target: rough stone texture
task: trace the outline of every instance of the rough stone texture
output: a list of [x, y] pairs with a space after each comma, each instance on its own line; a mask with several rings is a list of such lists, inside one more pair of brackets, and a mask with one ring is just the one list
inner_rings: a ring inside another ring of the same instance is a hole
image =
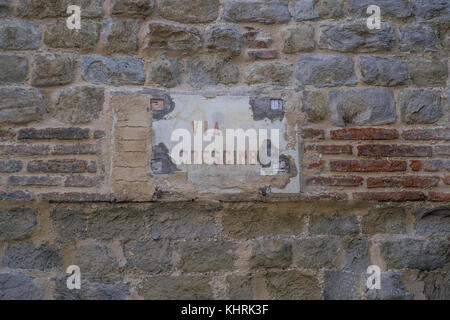
[[283, 40], [283, 46], [282, 50], [284, 53], [291, 54], [304, 51], [310, 51], [315, 48], [314, 35], [314, 26], [307, 24], [302, 24], [302, 25], [286, 27], [281, 30], [281, 36]]
[[88, 55], [90, 56], [84, 56], [82, 62], [82, 76], [84, 80], [96, 84], [106, 84], [118, 86], [123, 85], [135, 85], [144, 84], [145, 78], [144, 64], [142, 60], [131, 57], [110, 57], [94, 56]]
[[359, 232], [357, 221], [357, 217], [354, 215], [339, 214], [325, 213], [320, 213], [312, 216], [310, 220], [310, 232], [313, 234], [331, 235], [335, 235], [354, 234]]
[[30, 236], [37, 227], [37, 220], [36, 213], [33, 209], [29, 208], [18, 208], [10, 210], [0, 210], [0, 238], [7, 240], [16, 240], [25, 238]]
[[363, 56], [359, 58], [359, 65], [362, 77], [361, 80], [367, 84], [379, 86], [397, 86], [405, 83], [408, 77], [406, 62], [398, 58], [390, 57]]
[[81, 282], [81, 286], [82, 290], [68, 290], [66, 283], [66, 278], [59, 278], [53, 279], [55, 283], [55, 292], [53, 298], [57, 300], [128, 300], [130, 295], [127, 285], [123, 281], [119, 280], [113, 283], [104, 283], [100, 282], [87, 280], [82, 277]]
[[42, 54], [38, 54], [33, 57], [32, 73], [31, 78], [31, 85], [41, 87], [64, 85], [68, 84], [74, 81], [75, 77], [75, 70], [76, 64], [75, 57], [70, 54], [61, 54], [46, 53]]
[[408, 72], [414, 84], [421, 87], [445, 87], [448, 75], [447, 64], [442, 62], [437, 59], [418, 58], [408, 63]]
[[361, 89], [339, 90], [331, 90], [328, 97], [330, 117], [333, 124], [340, 126], [344, 126], [348, 124], [363, 125], [375, 125], [390, 124], [396, 121], [395, 103], [392, 91], [385, 89], [372, 88], [374, 89]]
[[127, 262], [127, 266], [133, 268], [137, 268], [146, 272], [166, 272], [171, 270], [172, 266], [171, 257], [173, 249], [169, 243], [164, 241], [153, 241], [130, 241], [125, 243], [123, 249]]
[[1, 0], [0, 3], [0, 18], [3, 18], [9, 16], [12, 12], [13, 11], [12, 0]]
[[40, 42], [41, 38], [41, 34], [38, 28], [38, 24], [31, 22], [9, 21], [4, 21], [0, 26], [0, 49], [9, 50], [29, 50], [38, 49]]
[[36, 300], [41, 299], [43, 295], [41, 289], [36, 285], [31, 277], [23, 274], [17, 273], [0, 273], [0, 300]]
[[379, 209], [369, 210], [368, 214], [362, 217], [361, 225], [362, 227], [362, 232], [365, 234], [402, 234], [406, 233], [406, 215], [404, 210], [400, 208], [385, 208]]
[[236, 84], [239, 80], [239, 70], [237, 66], [225, 59], [207, 56], [199, 59], [193, 58], [188, 58], [187, 63], [187, 71], [189, 74], [189, 84], [195, 88], [201, 88], [208, 85], [215, 85], [222, 84], [227, 85]]
[[448, 22], [450, 18], [450, 7], [449, 3], [445, 0], [414, 0], [413, 2], [415, 14], [419, 22]]
[[424, 286], [424, 292], [427, 299], [434, 300], [448, 300], [450, 296], [450, 292], [448, 284], [450, 279], [449, 278], [449, 272], [428, 272], [423, 276]]
[[155, 83], [168, 88], [176, 87], [177, 85], [181, 83], [180, 68], [179, 63], [177, 59], [170, 58], [164, 55], [162, 55], [152, 62], [150, 69], [149, 78]]
[[160, 0], [158, 6], [158, 11], [159, 15], [166, 19], [183, 23], [207, 23], [216, 20], [219, 14], [219, 0]]
[[262, 240], [258, 241], [253, 245], [252, 250], [252, 255], [249, 262], [251, 267], [256, 268], [286, 268], [290, 266], [292, 262], [292, 248], [290, 243], [284, 240], [272, 239]]
[[369, 250], [369, 241], [364, 237], [359, 236], [355, 237], [351, 237], [347, 236], [343, 241], [343, 246], [345, 253], [345, 260], [346, 260], [344, 269], [349, 271], [358, 272], [366, 272], [368, 266], [371, 265], [371, 262]]
[[399, 18], [405, 18], [410, 17], [413, 13], [413, 7], [411, 1], [407, 0], [394, 0], [396, 1], [388, 0], [348, 0], [347, 3], [349, 9], [349, 13], [356, 16], [361, 17], [368, 17], [367, 8], [371, 5], [376, 5], [381, 8], [382, 16], [394, 17]]
[[381, 289], [377, 290], [368, 290], [366, 287], [366, 295], [367, 299], [372, 300], [413, 300], [413, 294], [407, 292], [401, 278], [401, 273], [397, 271], [391, 271], [389, 272], [381, 274]]
[[340, 271], [335, 270], [325, 271], [324, 290], [324, 300], [354, 300], [361, 299], [360, 293], [358, 292], [359, 278], [358, 274], [350, 272]]
[[233, 275], [229, 275], [226, 280], [227, 282], [227, 294], [230, 299], [235, 300], [251, 300], [253, 297], [251, 280], [250, 276]]
[[180, 257], [177, 267], [186, 272], [199, 272], [232, 270], [234, 261], [236, 258], [233, 253], [235, 249], [235, 245], [231, 242], [217, 241], [203, 241], [199, 242], [184, 242], [180, 243], [177, 250]]
[[106, 245], [99, 243], [101, 244], [88, 244], [79, 246], [75, 251], [75, 254], [73, 263], [81, 268], [79, 269], [85, 274], [93, 275], [96, 279], [101, 279], [111, 275], [118, 272], [118, 264], [112, 255], [111, 251]]
[[403, 122], [410, 124], [429, 124], [437, 121], [443, 116], [440, 93], [436, 91], [420, 90], [405, 90], [400, 93], [398, 98]]
[[238, 57], [241, 53], [243, 45], [243, 37], [237, 27], [232, 25], [212, 25], [207, 31], [205, 39], [206, 48], [216, 51], [222, 52], [229, 53]]
[[102, 17], [104, 13], [103, 4], [103, 0], [78, 0], [74, 1], [62, 0], [19, 0], [17, 7], [17, 12], [20, 17], [35, 18], [47, 18], [66, 17], [70, 15], [66, 12], [68, 6], [72, 4], [78, 5], [82, 8], [81, 17], [92, 18]]
[[304, 91], [302, 101], [302, 109], [307, 115], [309, 121], [314, 123], [319, 122], [326, 119], [328, 115], [328, 98], [326, 92], [318, 91]]
[[448, 262], [450, 251], [449, 252], [450, 244], [448, 240], [432, 239], [434, 240], [425, 240], [414, 238], [400, 238], [402, 239], [382, 240], [380, 241], [381, 253], [389, 269], [396, 269], [407, 268], [423, 270], [434, 270], [442, 267]]
[[304, 273], [301, 271], [294, 270], [292, 271], [287, 271], [279, 273], [268, 273], [266, 276], [266, 280], [269, 293], [273, 299], [292, 300], [303, 300], [318, 299], [322, 293], [317, 279], [315, 276]]
[[155, 0], [112, 0], [111, 5], [111, 15], [127, 15], [146, 16], [150, 16], [155, 10]]
[[351, 86], [356, 84], [356, 78], [353, 61], [349, 57], [334, 55], [320, 57], [309, 54], [300, 55], [296, 76], [301, 86], [302, 85], [313, 85], [316, 87], [331, 87], [343, 85]]
[[200, 31], [196, 28], [177, 25], [172, 25], [164, 23], [153, 22], [148, 24], [144, 39], [145, 48], [150, 50], [159, 49], [170, 51], [174, 50], [179, 51], [195, 51], [203, 47], [203, 39]]
[[41, 271], [60, 268], [62, 264], [62, 260], [58, 249], [50, 245], [43, 245], [36, 247], [31, 244], [23, 244], [15, 243], [7, 246], [3, 257], [2, 264], [5, 267], [13, 269], [36, 269]]
[[228, 2], [223, 4], [222, 19], [232, 22], [256, 22], [265, 24], [284, 23], [288, 22], [291, 18], [287, 3], [279, 1], [256, 1], [252, 2], [236, 1]]
[[448, 236], [450, 233], [450, 208], [443, 207], [424, 211], [419, 211], [416, 215], [415, 227], [418, 235], [429, 236]]
[[401, 51], [417, 52], [430, 51], [437, 51], [436, 45], [437, 37], [434, 31], [431, 27], [414, 24], [409, 24], [401, 27], [400, 32], [399, 47]]
[[51, 109], [51, 113], [53, 116], [61, 121], [74, 124], [87, 123], [92, 121], [98, 119], [99, 115], [103, 108], [104, 98], [104, 89], [91, 86], [84, 86], [80, 87], [73, 87], [62, 89], [58, 94], [57, 102]]
[[202, 300], [211, 299], [213, 296], [212, 291], [211, 278], [210, 276], [184, 275], [179, 276], [157, 276], [146, 279], [142, 284], [142, 286], [138, 293], [146, 299], [153, 300], [162, 300], [166, 299], [177, 300]]
[[101, 24], [96, 22], [83, 22], [83, 27], [79, 30], [71, 30], [67, 28], [65, 21], [57, 21], [59, 22], [49, 23], [47, 26], [43, 36], [43, 42], [48, 46], [54, 48], [79, 48], [83, 50], [90, 50], [95, 47], [100, 37]]
[[102, 40], [104, 44], [105, 50], [108, 54], [117, 53], [132, 53], [138, 51], [138, 37], [141, 24], [139, 20], [131, 19], [124, 20], [114, 19], [109, 19], [104, 23], [104, 27], [102, 36]]
[[18, 55], [8, 55], [0, 54], [0, 85], [9, 85], [14, 84], [23, 83], [27, 76], [28, 72], [28, 58], [24, 56]]
[[82, 239], [86, 238], [87, 232], [87, 216], [84, 212], [80, 211], [75, 211], [68, 209], [60, 208], [62, 209], [56, 209], [51, 212], [50, 217], [54, 228], [56, 232], [58, 241], [65, 242], [74, 242], [77, 238]]
[[330, 269], [339, 268], [340, 265], [339, 256], [342, 251], [340, 241], [334, 237], [315, 237], [313, 238], [308, 238], [296, 240], [293, 245], [293, 259], [296, 266], [303, 268], [325, 268]]
[[392, 25], [386, 22], [382, 22], [381, 26], [381, 30], [368, 30], [365, 19], [343, 24], [329, 23], [320, 25], [320, 35], [319, 46], [321, 49], [325, 49], [343, 52], [365, 52], [390, 51], [393, 47], [395, 39], [394, 29]]
[[289, 83], [293, 73], [292, 66], [286, 63], [280, 62], [272, 62], [268, 63], [262, 62], [256, 62], [249, 65], [247, 69], [246, 80], [247, 84], [262, 84], [266, 83], [276, 85], [285, 85]]
[[41, 119], [46, 108], [47, 102], [40, 90], [33, 88], [0, 88], [0, 123], [11, 123], [22, 124]]

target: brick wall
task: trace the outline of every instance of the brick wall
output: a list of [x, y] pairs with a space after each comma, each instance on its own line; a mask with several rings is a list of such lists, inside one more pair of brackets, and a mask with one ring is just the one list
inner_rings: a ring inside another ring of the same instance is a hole
[[[0, 199], [2, 206], [16, 209], [3, 211], [5, 226], [18, 209], [20, 220], [0, 233], [3, 258], [1, 273], [13, 274], [26, 287], [35, 285], [19, 269], [36, 269], [32, 261], [15, 262], [25, 252], [34, 252], [37, 242], [50, 247], [35, 251], [56, 270], [73, 258], [74, 248], [86, 244], [108, 259], [107, 248], [114, 251], [124, 238], [108, 229], [100, 232], [107, 247], [94, 236], [82, 236], [67, 253], [55, 235], [44, 235], [47, 227], [57, 229], [45, 208], [66, 201], [69, 208], [108, 207], [126, 226], [134, 221], [116, 202], [215, 201], [229, 203], [247, 202], [272, 208], [272, 203], [293, 203], [293, 207], [321, 199], [330, 206], [342, 201], [346, 212], [373, 210], [381, 202], [397, 208], [415, 201], [422, 215], [430, 207], [441, 208], [439, 240], [412, 227], [416, 218], [391, 221], [401, 233], [366, 222], [359, 212], [348, 223], [360, 231], [344, 228], [339, 235], [357, 241], [370, 228], [370, 234], [408, 234], [389, 246], [381, 261], [383, 270], [395, 289], [403, 288], [397, 279], [404, 270], [430, 270], [416, 265], [423, 250], [448, 263], [448, 249], [433, 253], [439, 242], [448, 237], [448, 203], [450, 199], [450, 111], [449, 96], [450, 2], [443, 0], [283, 0], [277, 1], [185, 0], [72, 0], [4, 0], [0, 2]], [[161, 142], [170, 137], [173, 123], [190, 123], [211, 109], [220, 110], [228, 121], [251, 128], [280, 127], [284, 170], [273, 176], [252, 176], [252, 168], [201, 166], [199, 170], [175, 166], [168, 156], [168, 146]], [[237, 279], [226, 282], [224, 273], [210, 277], [208, 272], [240, 272], [239, 260], [247, 267], [252, 260], [260, 261], [262, 269], [278, 268], [292, 270], [265, 278], [245, 278], [254, 284], [265, 283], [261, 296], [248, 288], [236, 288], [243, 297], [294, 297], [275, 288], [296, 279], [314, 289], [303, 297], [331, 297], [341, 281], [361, 281], [362, 271], [350, 268], [358, 277], [347, 273], [345, 258], [323, 274], [320, 260], [308, 266], [299, 265], [287, 252], [296, 251], [295, 245], [269, 242], [269, 260], [286, 262], [284, 266], [273, 265], [263, 257], [249, 258], [247, 250], [265, 250], [264, 241], [254, 247], [233, 242], [222, 225], [207, 228], [220, 228], [220, 244], [196, 243], [174, 250], [179, 254], [209, 256], [208, 250], [238, 251], [236, 260], [223, 254], [219, 266], [208, 265], [202, 270], [208, 281], [199, 280], [199, 292], [206, 288], [208, 298], [232, 297], [225, 290], [241, 283]], [[334, 238], [334, 223], [348, 224], [331, 213], [326, 223], [310, 228], [311, 247], [343, 248], [345, 240]], [[174, 228], [183, 234], [195, 233], [182, 218], [172, 217], [159, 231], [162, 238]], [[66, 23], [68, 4], [81, 5], [81, 30], [68, 30]], [[382, 21], [381, 30], [368, 30], [366, 8], [373, 3], [381, 8]], [[448, 287], [427, 291], [441, 275], [432, 276], [422, 292], [412, 294], [415, 298], [448, 297]], [[167, 257], [153, 272], [197, 272]], [[179, 291], [136, 293], [140, 297], [178, 297]], [[266, 223], [274, 224], [295, 209], [282, 207]], [[388, 254], [400, 247], [411, 253], [405, 263]], [[346, 297], [370, 298], [359, 288], [345, 290]], [[272, 98], [283, 103], [282, 113], [269, 112]], [[241, 220], [257, 225], [259, 218], [248, 218], [249, 210], [243, 210]], [[133, 264], [123, 251], [114, 265]], [[57, 297], [46, 283], [40, 297]], [[89, 285], [94, 293], [98, 285], [115, 283], [97, 279]], [[299, 236], [305, 232], [301, 224], [286, 235]], [[178, 289], [178, 280], [162, 278], [164, 283]], [[164, 253], [169, 248], [159, 244], [148, 250]], [[145, 250], [147, 237], [141, 244], [131, 244], [133, 250]], [[305, 268], [320, 272], [312, 277], [299, 272]], [[24, 248], [21, 236], [8, 238], [9, 232], [26, 234]], [[311, 260], [309, 244], [299, 252]], [[239, 237], [257, 238], [266, 234], [246, 235], [239, 231]], [[32, 215], [38, 215], [38, 228], [27, 226], [36, 222]], [[315, 239], [315, 235], [326, 235], [333, 240]], [[128, 291], [119, 297], [136, 297]], [[381, 248], [368, 240], [375, 251]], [[115, 268], [110, 274], [122, 277]], [[215, 239], [215, 233], [201, 238]], [[65, 252], [53, 253], [53, 246]], [[30, 237], [29, 227], [37, 231]], [[223, 101], [236, 101], [236, 105], [227, 104]], [[53, 257], [63, 260], [52, 264]], [[153, 106], [162, 102], [162, 110]], [[385, 242], [391, 237], [378, 236]], [[204, 219], [194, 214], [193, 220]]]

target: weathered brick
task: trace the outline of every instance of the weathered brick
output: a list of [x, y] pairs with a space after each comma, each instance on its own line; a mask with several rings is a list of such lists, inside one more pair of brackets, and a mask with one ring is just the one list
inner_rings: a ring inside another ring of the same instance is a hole
[[361, 186], [363, 183], [364, 178], [356, 176], [321, 176], [319, 177], [314, 177], [307, 179], [306, 184], [310, 186], [343, 186], [348, 187]]
[[329, 269], [340, 268], [342, 257], [340, 257], [340, 253], [342, 253], [342, 243], [335, 237], [315, 237], [313, 238], [308, 238], [295, 240], [292, 245], [293, 249], [293, 259], [294, 263], [297, 267], [314, 269], [319, 268], [325, 268]]
[[320, 160], [318, 161], [309, 163], [307, 166], [307, 168], [311, 170], [312, 169], [324, 169], [325, 167], [325, 162], [324, 160]]
[[166, 19], [183, 23], [205, 23], [214, 21], [218, 18], [219, 12], [219, 0], [160, 0], [158, 4], [158, 11], [159, 15]]
[[58, 92], [57, 101], [55, 105], [50, 108], [50, 112], [52, 116], [64, 122], [76, 124], [87, 123], [98, 119], [100, 114], [103, 109], [104, 99], [104, 89], [92, 86], [79, 86], [75, 87], [70, 87], [62, 89]]
[[407, 66], [405, 62], [398, 58], [390, 57], [363, 56], [359, 58], [359, 65], [361, 72], [362, 78], [361, 80], [367, 84], [381, 86], [397, 86], [405, 83], [408, 77], [407, 70]]
[[81, 188], [97, 187], [101, 183], [102, 179], [101, 177], [77, 176], [79, 175], [75, 176], [70, 176], [65, 178], [64, 185], [66, 187], [83, 187]]
[[37, 214], [33, 209], [29, 208], [16, 208], [8, 210], [0, 210], [0, 238], [7, 240], [16, 240], [23, 239], [28, 237], [36, 230], [37, 224]]
[[406, 268], [424, 270], [432, 270], [442, 268], [448, 261], [450, 253], [450, 242], [447, 240], [434, 239], [430, 240], [426, 240], [415, 238], [403, 238], [399, 239], [385, 239], [379, 240], [380, 250], [388, 269], [399, 269]]
[[402, 116], [402, 122], [409, 124], [428, 124], [437, 122], [442, 117], [443, 113], [441, 102], [440, 92], [428, 90], [405, 90], [399, 93], [398, 100]]
[[322, 129], [307, 128], [303, 128], [301, 131], [302, 138], [305, 139], [318, 139], [320, 140], [325, 138], [325, 131]]
[[321, 290], [317, 277], [302, 271], [292, 270], [291, 271], [273, 272], [268, 273], [265, 277], [266, 279], [267, 288], [272, 299], [291, 300], [316, 300], [321, 298]]
[[28, 72], [28, 58], [24, 56], [16, 55], [8, 55], [0, 54], [0, 85], [8, 85], [20, 83], [24, 82], [27, 76]]
[[448, 185], [450, 185], [450, 176], [445, 176], [447, 177], [443, 177], [443, 182]]
[[30, 201], [34, 199], [34, 194], [30, 192], [27, 192], [18, 190], [16, 191], [11, 191], [3, 192], [5, 191], [0, 191], [0, 200], [15, 201]]
[[362, 216], [361, 222], [362, 232], [369, 235], [378, 234], [402, 234], [406, 233], [406, 214], [404, 208], [388, 207], [389, 208], [370, 209], [367, 215]]
[[335, 160], [330, 162], [330, 167], [332, 171], [343, 172], [385, 172], [406, 171], [407, 165], [406, 161], [394, 160]]
[[418, 171], [423, 170], [429, 172], [445, 171], [450, 171], [450, 160], [412, 160], [410, 163], [410, 167], [411, 167], [413, 171]]
[[399, 132], [395, 129], [371, 128], [350, 128], [346, 129], [331, 130], [330, 132], [331, 138], [337, 140], [393, 140], [399, 138]]
[[280, 239], [260, 239], [262, 240], [257, 240], [253, 243], [251, 256], [249, 260], [250, 267], [255, 268], [287, 268], [291, 265], [292, 261], [292, 247], [290, 243], [286, 240]]
[[143, 60], [127, 56], [123, 57], [106, 57], [89, 55], [83, 57], [81, 66], [82, 68], [82, 77], [85, 81], [97, 84], [106, 84], [118, 86], [123, 85], [142, 85], [145, 81], [145, 72]]
[[79, 128], [50, 128], [42, 129], [26, 128], [24, 129], [20, 129], [18, 138], [22, 140], [48, 140], [52, 139], [63, 140], [80, 140], [89, 138], [89, 129]]
[[404, 130], [402, 134], [402, 137], [407, 140], [450, 140], [450, 128], [432, 128], [428, 129], [416, 129]]
[[35, 269], [44, 271], [58, 268], [62, 266], [62, 259], [58, 249], [53, 246], [44, 244], [36, 248], [33, 244], [22, 243], [15, 243], [8, 246], [5, 251], [2, 262], [3, 266], [13, 269]]
[[146, 299], [154, 300], [157, 299], [184, 300], [205, 300], [213, 298], [213, 288], [211, 283], [212, 279], [211, 276], [199, 275], [180, 275], [178, 276], [163, 275], [159, 276], [150, 277], [143, 281], [138, 290], [138, 293]]
[[361, 296], [359, 292], [359, 285], [360, 279], [358, 274], [352, 272], [333, 270], [325, 270], [324, 287], [324, 291], [323, 295], [325, 300], [354, 300], [361, 299]]
[[225, 2], [222, 7], [222, 13], [221, 18], [227, 21], [234, 22], [257, 22], [265, 24], [286, 23], [290, 21], [291, 17], [288, 7], [288, 3], [279, 1], [264, 2], [258, 1], [252, 2], [235, 1], [231, 2]]
[[449, 202], [450, 200], [450, 193], [440, 192], [429, 192], [428, 196], [428, 200], [438, 202]]
[[36, 176], [9, 176], [8, 179], [8, 185], [17, 186], [56, 186], [60, 185], [62, 180], [61, 177]]
[[419, 191], [398, 191], [394, 192], [365, 192], [353, 193], [353, 198], [356, 200], [369, 201], [392, 202], [416, 201], [423, 201], [427, 198], [424, 193]]
[[4, 21], [0, 26], [0, 49], [9, 50], [33, 50], [39, 47], [41, 38], [41, 34], [38, 28], [38, 24], [33, 22], [9, 21]]
[[290, 209], [274, 212], [266, 209], [244, 208], [234, 208], [226, 211], [222, 219], [222, 223], [225, 234], [234, 238], [245, 238], [250, 239], [265, 235], [284, 235], [288, 236], [293, 235], [297, 235], [303, 232], [305, 227], [305, 223], [304, 216], [296, 210]]
[[43, 36], [43, 40], [46, 45], [53, 48], [79, 48], [83, 50], [90, 50], [94, 48], [98, 42], [100, 37], [101, 23], [93, 22], [83, 21], [83, 27], [79, 30], [72, 30], [67, 28], [65, 21], [58, 21], [56, 22], [47, 24], [46, 29]]
[[21, 124], [41, 120], [45, 111], [48, 102], [39, 89], [31, 88], [14, 88], [0, 88], [0, 123], [8, 123]]
[[439, 185], [440, 177], [432, 177], [410, 176], [405, 176], [401, 177], [400, 176], [396, 177], [371, 177], [367, 179], [367, 188], [373, 188], [404, 187], [409, 187], [426, 188], [435, 187]]
[[15, 160], [0, 160], [0, 172], [5, 173], [10, 173], [17, 172], [21, 171], [23, 166], [21, 161]]
[[435, 146], [434, 149], [435, 153], [439, 155], [445, 155], [450, 156], [450, 145], [438, 145], [440, 146]]
[[4, 129], [0, 129], [0, 142], [10, 142], [14, 140], [15, 140], [16, 136], [17, 136], [16, 132], [13, 131], [9, 129], [3, 130]]
[[337, 55], [330, 55], [322, 57], [310, 54], [306, 54], [300, 56], [296, 74], [297, 79], [302, 86], [309, 85], [313, 85], [316, 87], [331, 87], [345, 85], [351, 86], [356, 84], [356, 78], [353, 61], [349, 57]]
[[150, 272], [154, 273], [161, 272], [168, 272], [173, 268], [171, 256], [172, 256], [173, 248], [167, 241], [149, 241], [132, 241], [126, 242], [123, 246], [124, 254], [127, 260], [127, 267], [136, 268], [145, 272]]
[[93, 144], [76, 144], [72, 145], [66, 144], [61, 144], [59, 145], [55, 145], [52, 154], [57, 155], [88, 154], [99, 154], [100, 150], [100, 149], [97, 145]]
[[104, 22], [104, 26], [102, 35], [102, 39], [104, 46], [105, 51], [109, 54], [116, 53], [133, 53], [137, 51], [139, 47], [138, 43], [139, 41], [138, 37], [141, 24], [140, 20], [134, 19], [129, 19], [125, 20], [121, 19], [109, 19]]
[[350, 214], [344, 214], [336, 213], [324, 212], [313, 214], [310, 218], [310, 222], [309, 226], [311, 234], [336, 235], [342, 235], [355, 234], [359, 233], [359, 228], [357, 219], [356, 215]]
[[42, 291], [36, 284], [30, 276], [19, 273], [2, 273], [0, 276], [0, 300], [38, 300], [42, 299], [43, 295]]
[[156, 22], [152, 22], [148, 24], [146, 32], [144, 35], [144, 48], [151, 50], [159, 49], [171, 51], [173, 50], [178, 51], [189, 51], [189, 52], [198, 50], [203, 47], [203, 39], [199, 29], [192, 27], [182, 26]]
[[403, 25], [400, 29], [400, 34], [399, 47], [401, 51], [414, 52], [433, 51], [437, 51], [436, 44], [437, 40], [437, 36], [432, 28], [428, 26], [424, 26], [417, 24], [409, 24]]
[[329, 105], [330, 118], [333, 124], [343, 127], [349, 124], [360, 125], [374, 125], [391, 124], [395, 122], [397, 118], [395, 104], [394, 96], [391, 90], [384, 88], [359, 88], [361, 89], [338, 90], [329, 91], [328, 97]]
[[3, 154], [12, 155], [46, 155], [50, 154], [51, 150], [51, 146], [49, 145], [35, 144], [15, 144], [13, 145], [6, 145], [0, 146], [0, 151], [1, 149]]
[[84, 173], [86, 172], [95, 173], [97, 170], [95, 162], [89, 162], [84, 160], [66, 159], [60, 159], [56, 160], [52, 160], [44, 161], [40, 160], [30, 161], [27, 167], [28, 172], [35, 173], [41, 172], [44, 173]]
[[358, 154], [359, 156], [378, 157], [432, 157], [432, 147], [428, 146], [401, 145], [387, 145], [371, 144], [369, 145], [361, 145], [357, 146]]
[[352, 153], [352, 146], [350, 145], [308, 145], [305, 150], [308, 151], [313, 151], [317, 152], [321, 154], [330, 154], [334, 155], [339, 154], [346, 154], [351, 155]]
[[234, 253], [236, 249], [236, 245], [228, 241], [195, 241], [190, 242], [181, 242], [178, 246], [178, 253], [180, 257], [177, 267], [185, 272], [207, 272], [230, 271], [233, 269], [233, 264], [237, 257]]
[[125, 15], [148, 16], [152, 15], [155, 10], [155, 0], [112, 0], [111, 5], [111, 15]]
[[33, 55], [33, 60], [31, 80], [31, 84], [34, 86], [55, 86], [68, 84], [74, 81], [75, 77], [75, 68], [76, 64], [75, 57], [71, 54], [65, 54], [44, 53], [40, 54]]
[[325, 23], [320, 25], [320, 35], [319, 46], [321, 49], [325, 49], [343, 52], [365, 52], [390, 51], [393, 47], [395, 39], [394, 28], [390, 23], [384, 22], [381, 23], [381, 30], [371, 30], [367, 28], [366, 19], [362, 19], [351, 22], [342, 24], [334, 23]]
[[413, 83], [420, 87], [445, 87], [448, 75], [447, 63], [440, 60], [436, 58], [424, 58], [416, 58], [412, 60], [408, 63], [408, 72]]

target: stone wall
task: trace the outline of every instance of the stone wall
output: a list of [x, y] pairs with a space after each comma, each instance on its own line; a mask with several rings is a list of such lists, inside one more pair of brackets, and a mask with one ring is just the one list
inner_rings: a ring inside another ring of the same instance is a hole
[[[449, 298], [450, 132], [449, 64], [450, 34], [450, 2], [444, 0], [117, 0], [0, 0], [0, 298], [319, 298], [384, 299], [397, 298], [436, 299]], [[281, 169], [274, 175], [259, 175], [262, 165], [175, 165], [170, 156], [170, 135], [177, 126], [187, 126], [198, 119], [211, 128], [279, 128]], [[377, 293], [365, 291], [364, 272], [371, 263], [382, 267], [384, 288]], [[67, 291], [64, 270], [70, 264], [81, 265], [85, 290]], [[81, 6], [81, 30], [70, 30], [66, 25], [68, 5]], [[366, 24], [368, 5], [378, 5], [381, 10], [381, 29], [370, 30]]]

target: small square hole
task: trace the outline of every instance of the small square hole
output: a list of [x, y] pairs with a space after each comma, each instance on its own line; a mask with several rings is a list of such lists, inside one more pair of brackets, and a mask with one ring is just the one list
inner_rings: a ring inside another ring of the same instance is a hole
[[284, 110], [283, 109], [283, 100], [275, 99], [271, 99], [270, 102], [270, 106], [271, 110], [278, 111]]
[[163, 111], [164, 109], [164, 100], [162, 99], [152, 99], [151, 101], [151, 105], [152, 111]]
[[158, 174], [162, 173], [163, 169], [163, 164], [161, 160], [152, 160], [151, 162], [151, 166], [153, 173]]

